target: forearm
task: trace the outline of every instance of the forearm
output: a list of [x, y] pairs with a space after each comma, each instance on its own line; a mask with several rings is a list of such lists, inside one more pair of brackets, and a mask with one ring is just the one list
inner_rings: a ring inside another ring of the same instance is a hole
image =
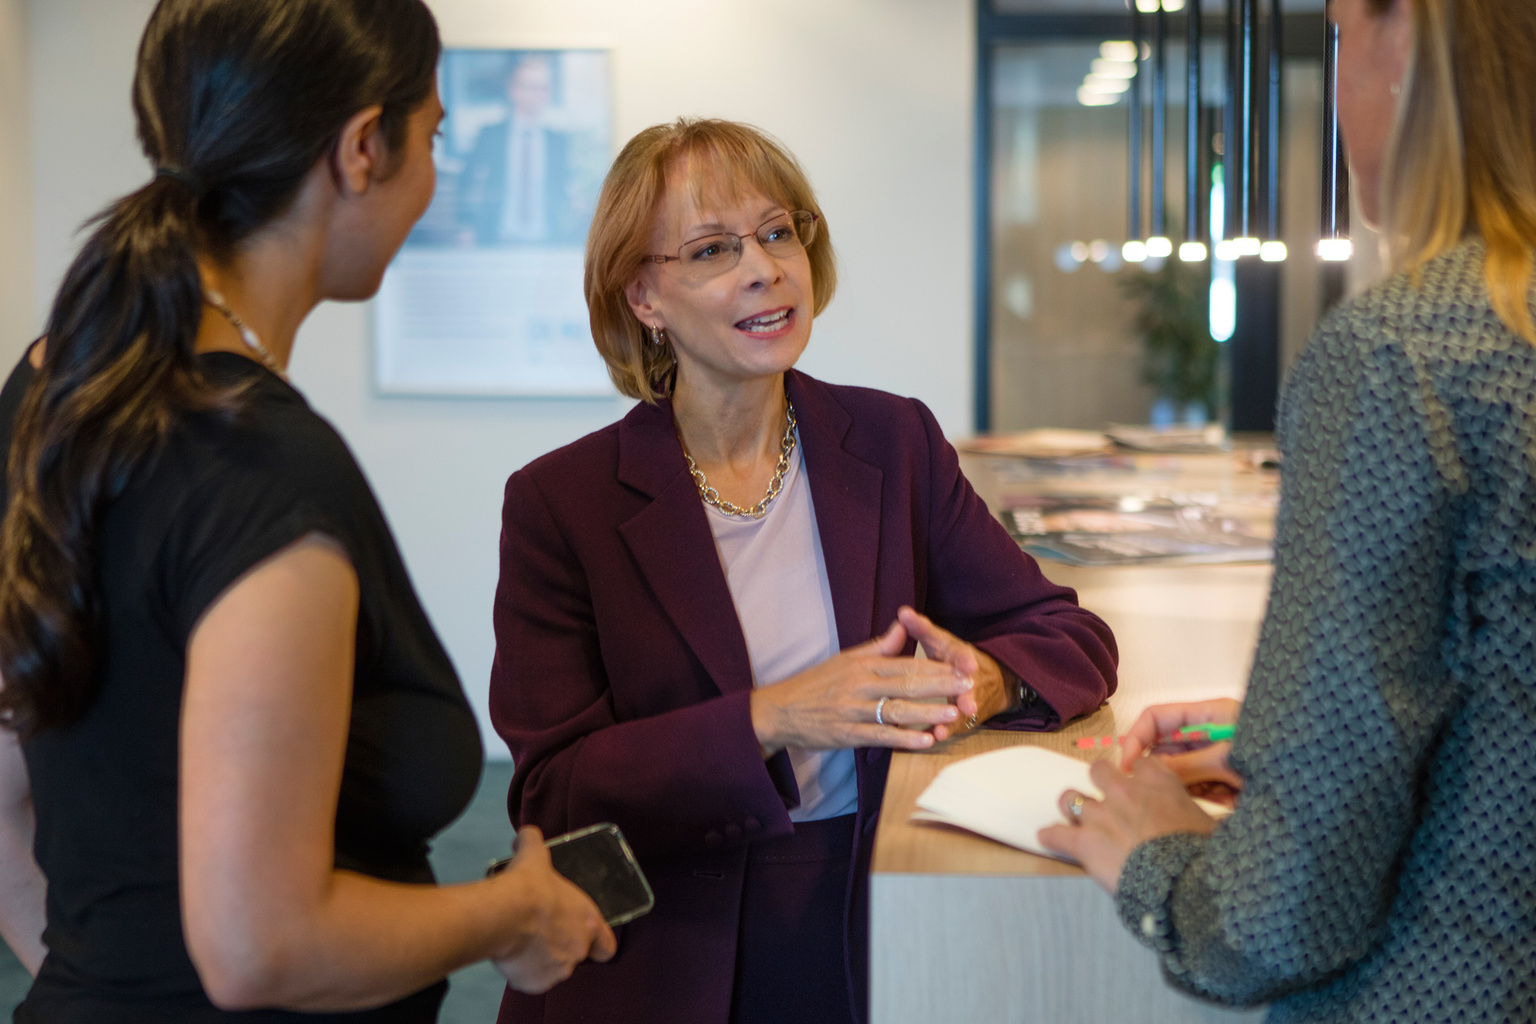
[[1123, 923], [1141, 942], [1157, 953], [1167, 979], [1182, 990], [1231, 1006], [1254, 1006], [1274, 998], [1298, 986], [1298, 979], [1273, 972], [1268, 965], [1232, 946], [1227, 940], [1216, 902], [1200, 878], [1209, 838], [1183, 833], [1162, 837], [1137, 847], [1125, 864], [1116, 893], [1117, 910]]
[[34, 858], [32, 849], [34, 821], [30, 802], [0, 817], [0, 935], [29, 973], [36, 975], [47, 952], [42, 939], [45, 922], [46, 881]]
[[1101, 619], [1078, 604], [1073, 590], [1051, 583], [1035, 560], [1022, 551], [960, 472], [958, 458], [929, 412], [920, 410], [930, 438], [930, 469], [935, 506], [928, 541], [928, 580], [919, 611], [950, 632], [981, 649], [1017, 675], [1049, 708], [1034, 727], [1066, 722], [1099, 707], [1116, 688], [1118, 653], [1111, 631]]
[[[383, 1006], [427, 987], [467, 964], [520, 952], [517, 941], [508, 942], [509, 931], [529, 935], [539, 909], [501, 879], [456, 886], [404, 885], [337, 870], [313, 899], [263, 899], [225, 915], [206, 930], [189, 921], [189, 950], [210, 998], [224, 1010], [272, 1007], [296, 1011], [334, 1012]], [[509, 922], [524, 922], [522, 929], [509, 928]]]
[[1039, 720], [1035, 728], [1059, 726], [1098, 709], [1115, 690], [1117, 674], [1117, 654], [1113, 638], [1096, 618], [1081, 618], [1076, 615], [1058, 615], [1043, 623], [1030, 623], [1014, 632], [983, 637], [974, 643], [1025, 684], [1035, 697], [1031, 721]]
[[[1052, 585], [1004, 533], [1005, 549], [991, 552], [982, 565], [961, 566], [962, 571], [937, 573], [930, 583], [926, 612], [936, 623], [975, 646], [1025, 683], [1039, 699], [1041, 724], [1063, 723], [1098, 709], [1116, 688], [1118, 649], [1106, 623], [1076, 603], [1074, 592]], [[1002, 527], [991, 519], [976, 525], [975, 547], [983, 548]], [[970, 551], [960, 544], [966, 558]]]

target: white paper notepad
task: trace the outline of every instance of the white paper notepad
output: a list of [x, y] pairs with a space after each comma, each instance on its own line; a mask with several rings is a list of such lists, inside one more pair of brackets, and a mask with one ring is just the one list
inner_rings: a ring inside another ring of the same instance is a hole
[[939, 822], [957, 826], [1029, 852], [1066, 860], [1040, 846], [1036, 835], [1043, 827], [1064, 822], [1057, 804], [1061, 792], [1070, 788], [1098, 798], [1101, 794], [1089, 779], [1089, 762], [1034, 746], [1014, 746], [971, 757], [944, 768], [918, 798], [913, 820]]
[[[967, 758], [943, 769], [918, 798], [912, 820], [938, 822], [956, 826], [1028, 852], [1071, 862], [1070, 858], [1043, 849], [1036, 835], [1044, 827], [1065, 822], [1057, 804], [1063, 791], [1071, 788], [1096, 799], [1103, 795], [1089, 779], [1090, 762], [1034, 746], [1014, 746]], [[1203, 800], [1196, 800], [1203, 810], [1218, 818], [1229, 811]]]

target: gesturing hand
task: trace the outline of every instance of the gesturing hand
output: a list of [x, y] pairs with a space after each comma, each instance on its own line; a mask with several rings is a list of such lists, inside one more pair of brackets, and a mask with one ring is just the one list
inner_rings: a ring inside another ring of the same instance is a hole
[[519, 830], [515, 858], [498, 879], [514, 889], [522, 913], [506, 950], [492, 961], [513, 989], [529, 993], [543, 993], [571, 975], [577, 964], [589, 958], [599, 962], [608, 961], [616, 951], [616, 938], [589, 897], [553, 869], [549, 852], [537, 827], [527, 826]]
[[836, 749], [877, 746], [904, 749], [923, 749], [936, 742], [931, 727], [954, 722], [960, 713], [952, 703], [920, 703], [921, 698], [956, 698], [972, 689], [971, 675], [941, 661], [899, 656], [908, 639], [906, 629], [897, 621], [879, 638], [847, 650], [789, 679], [756, 689], [750, 698], [753, 727], [765, 758], [790, 745], [810, 749]]
[[[1095, 762], [1089, 775], [1105, 796], [1101, 802], [1069, 789], [1060, 796], [1059, 807], [1069, 823], [1041, 829], [1038, 838], [1042, 846], [1075, 859], [1097, 883], [1113, 895], [1126, 860], [1138, 844], [1160, 836], [1183, 832], [1209, 835], [1216, 822], [1196, 805], [1177, 776], [1156, 758], [1141, 758], [1135, 763], [1130, 774], [1124, 774], [1107, 761]], [[1072, 805], [1080, 801], [1080, 812], [1073, 814]]]

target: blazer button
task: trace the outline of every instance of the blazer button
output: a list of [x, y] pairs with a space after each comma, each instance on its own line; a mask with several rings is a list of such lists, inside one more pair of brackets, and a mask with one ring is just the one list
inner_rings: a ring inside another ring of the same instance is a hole
[[734, 823], [732, 823], [725, 826], [724, 832], [726, 837], [731, 840], [738, 840], [742, 837], [743, 831], [741, 826]]
[[749, 832], [754, 832], [761, 829], [761, 823], [754, 817], [748, 816], [743, 823], [745, 830]]
[[723, 844], [724, 838], [722, 834], [718, 831], [711, 829], [705, 833], [704, 841], [706, 846], [712, 848], [717, 848]]

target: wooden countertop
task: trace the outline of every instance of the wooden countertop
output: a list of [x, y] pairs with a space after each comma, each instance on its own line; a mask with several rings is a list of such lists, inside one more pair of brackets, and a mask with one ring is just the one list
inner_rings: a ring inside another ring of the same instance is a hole
[[[874, 874], [1081, 876], [1079, 869], [944, 825], [909, 820], [919, 793], [946, 764], [1004, 746], [1027, 743], [1091, 759], [1092, 754], [1074, 747], [1079, 736], [1119, 734], [1150, 704], [1242, 695], [1268, 596], [1272, 568], [1268, 565], [1138, 566], [1087, 569], [1042, 562], [1047, 577], [1077, 590], [1080, 603], [1105, 619], [1114, 631], [1120, 654], [1119, 687], [1106, 706], [1054, 733], [1022, 733], [982, 729], [921, 753], [898, 753], [893, 756], [872, 863]], [[1044, 490], [1060, 493], [1124, 493], [1154, 486], [1170, 490], [1206, 489], [1227, 499], [1252, 500], [1259, 516], [1274, 491], [1274, 475], [1244, 472], [1232, 455], [1140, 457], [1142, 472], [1087, 478], [1022, 479], [1008, 460], [965, 455], [966, 472], [988, 505], [996, 509], [1009, 495]]]

